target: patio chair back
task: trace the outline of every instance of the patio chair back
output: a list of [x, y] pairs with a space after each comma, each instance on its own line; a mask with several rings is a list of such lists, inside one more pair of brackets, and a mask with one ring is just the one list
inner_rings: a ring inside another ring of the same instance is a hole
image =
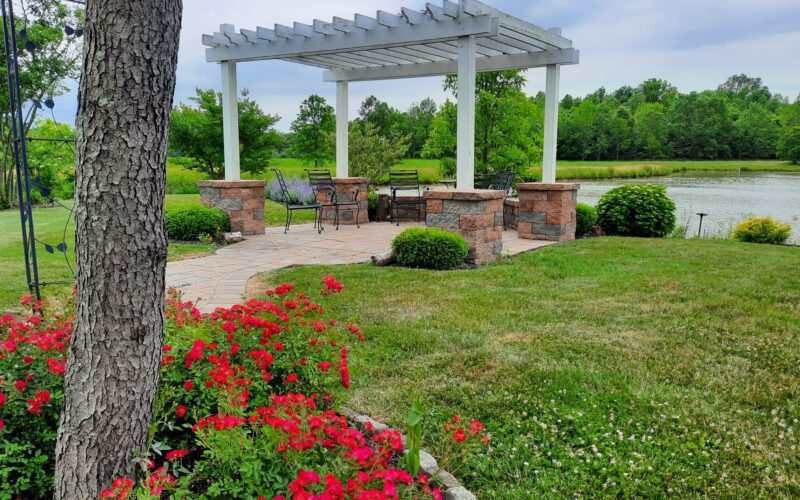
[[501, 190], [505, 192], [507, 197], [509, 195], [512, 187], [516, 172], [512, 171], [505, 172], [501, 172], [494, 175], [494, 179], [491, 183], [489, 187], [490, 189]]
[[390, 182], [390, 189], [393, 196], [399, 191], [416, 191], [417, 196], [421, 196], [418, 174], [418, 170], [393, 170], [389, 172]]
[[495, 174], [476, 174], [474, 180], [474, 189], [490, 189], [490, 187], [495, 178]]
[[280, 188], [282, 200], [273, 200], [282, 203], [288, 206], [291, 202], [291, 195], [285, 180], [280, 170], [273, 168], [272, 171], [274, 172]]
[[316, 198], [319, 199], [319, 193], [327, 193], [329, 201], [333, 202], [333, 198], [335, 198], [336, 189], [330, 171], [326, 169], [305, 169], [306, 172], [309, 179], [309, 182]]

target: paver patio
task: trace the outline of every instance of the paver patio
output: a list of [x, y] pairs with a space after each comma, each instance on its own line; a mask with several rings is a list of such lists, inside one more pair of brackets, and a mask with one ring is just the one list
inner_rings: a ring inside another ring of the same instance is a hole
[[[293, 225], [288, 234], [283, 234], [283, 227], [267, 228], [265, 234], [247, 237], [245, 241], [221, 248], [215, 254], [199, 258], [173, 262], [167, 265], [166, 278], [167, 286], [181, 289], [184, 300], [194, 301], [202, 312], [211, 312], [217, 307], [229, 307], [242, 301], [247, 280], [258, 273], [299, 265], [337, 265], [369, 262], [372, 256], [388, 252], [393, 238], [403, 230], [415, 224], [403, 224], [399, 227], [389, 223], [369, 223], [357, 228], [353, 226], [341, 226], [338, 232], [330, 225], [319, 235], [311, 224]], [[554, 242], [520, 239], [515, 231], [505, 231], [503, 237], [504, 255], [514, 255], [553, 244]]]

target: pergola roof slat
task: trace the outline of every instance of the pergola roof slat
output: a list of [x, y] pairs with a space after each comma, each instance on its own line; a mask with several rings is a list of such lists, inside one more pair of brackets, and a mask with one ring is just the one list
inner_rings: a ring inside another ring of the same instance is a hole
[[330, 22], [316, 19], [310, 24], [296, 22], [290, 27], [275, 23], [274, 29], [259, 28], [237, 32], [231, 24], [221, 24], [219, 32], [203, 36], [207, 60], [213, 62], [279, 59], [327, 68], [324, 79], [357, 80], [395, 78], [451, 73], [457, 66], [459, 47], [456, 40], [474, 37], [474, 53], [479, 71], [516, 67], [523, 68], [552, 64], [576, 64], [579, 52], [572, 49], [572, 42], [560, 34], [560, 29], [546, 29], [507, 14], [478, 0], [436, 0], [425, 4], [424, 11], [403, 7], [398, 15], [378, 10], [374, 17], [357, 13], [352, 20], [334, 16]]

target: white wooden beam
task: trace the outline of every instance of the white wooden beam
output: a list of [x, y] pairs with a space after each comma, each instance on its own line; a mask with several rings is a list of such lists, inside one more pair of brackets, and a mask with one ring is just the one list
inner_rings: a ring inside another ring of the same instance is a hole
[[381, 26], [376, 19], [368, 16], [356, 13], [354, 17], [354, 26], [364, 29], [377, 29], [381, 28]]
[[389, 27], [395, 27], [400, 26], [406, 24], [405, 20], [402, 16], [385, 12], [379, 10], [376, 17], [379, 24]]
[[339, 33], [335, 30], [334, 30], [330, 23], [327, 23], [317, 19], [314, 19], [313, 23], [313, 27], [316, 32], [321, 34], [328, 35], [333, 35]]
[[[408, 78], [454, 74], [458, 71], [457, 60], [443, 60], [434, 62], [363, 68], [329, 70], [323, 73], [324, 81], [335, 81], [345, 79], [351, 81], [361, 81]], [[552, 64], [567, 65], [579, 63], [579, 51], [574, 49], [541, 51], [532, 53], [523, 53], [481, 57], [476, 58], [476, 72], [495, 71], [510, 69], [521, 69], [547, 66]]]
[[456, 185], [458, 189], [474, 189], [474, 160], [475, 126], [476, 45], [474, 36], [458, 38], [458, 91], [457, 114], [457, 164]]
[[403, 15], [406, 19], [408, 23], [413, 24], [418, 24], [432, 21], [431, 18], [425, 13], [420, 12], [404, 7], [401, 10]]
[[293, 22], [293, 30], [295, 34], [307, 37], [316, 35], [314, 28], [312, 26], [297, 22]]
[[472, 16], [485, 15], [492, 15], [498, 17], [502, 26], [508, 28], [512, 28], [519, 33], [529, 36], [537, 40], [544, 42], [551, 47], [561, 49], [572, 48], [572, 41], [562, 36], [558, 33], [532, 24], [515, 17], [509, 15], [478, 0], [460, 0], [464, 13]]
[[274, 30], [258, 26], [256, 32], [257, 30], [257, 37], [260, 39], [272, 42], [278, 40], [278, 38], [275, 34]]
[[[288, 58], [297, 56], [327, 54], [351, 50], [369, 50], [375, 48], [388, 48], [451, 40], [464, 36], [474, 35], [479, 36], [492, 36], [497, 34], [499, 29], [497, 17], [486, 15], [445, 22], [429, 21], [421, 24], [397, 26], [391, 29], [365, 30], [352, 26], [358, 32], [322, 37], [295, 38], [251, 45], [230, 47], [213, 47], [206, 49], [206, 58], [208, 62], [217, 62], [225, 60], [256, 60]], [[344, 25], [338, 26], [334, 23], [334, 29], [342, 28], [346, 29]], [[261, 28], [257, 31], [261, 38]], [[266, 36], [275, 34], [265, 32]]]
[[336, 177], [349, 177], [349, 146], [348, 139], [349, 128], [348, 109], [348, 81], [337, 81], [336, 106]]
[[239, 136], [238, 117], [238, 103], [237, 99], [238, 93], [236, 62], [225, 61], [221, 63], [222, 83], [221, 89], [222, 95], [223, 129], [225, 180], [240, 180]]
[[241, 29], [240, 32], [247, 40], [247, 41], [251, 43], [255, 43], [259, 42], [259, 40], [257, 32], [255, 31], [250, 30], [246, 29]]
[[547, 183], [555, 183], [556, 179], [556, 169], [557, 147], [559, 95], [560, 73], [560, 66], [557, 64], [547, 65], [546, 74], [545, 110], [544, 137], [542, 171], [542, 182]]

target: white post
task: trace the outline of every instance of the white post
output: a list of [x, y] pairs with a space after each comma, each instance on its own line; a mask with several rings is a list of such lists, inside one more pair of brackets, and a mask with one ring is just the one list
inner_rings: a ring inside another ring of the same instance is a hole
[[232, 61], [221, 61], [222, 83], [223, 133], [224, 147], [225, 180], [240, 180], [239, 128], [238, 123], [238, 103], [237, 98], [238, 90], [237, 81], [236, 62]]
[[544, 132], [543, 158], [542, 169], [542, 183], [556, 183], [556, 169], [558, 122], [559, 93], [560, 65], [556, 64], [546, 66], [546, 84], [545, 107]]
[[349, 150], [348, 135], [349, 131], [348, 108], [348, 81], [337, 81], [336, 108], [336, 177], [349, 177]]
[[473, 36], [458, 37], [458, 92], [457, 115], [457, 166], [456, 185], [458, 189], [474, 189], [475, 104], [476, 54], [476, 44]]

